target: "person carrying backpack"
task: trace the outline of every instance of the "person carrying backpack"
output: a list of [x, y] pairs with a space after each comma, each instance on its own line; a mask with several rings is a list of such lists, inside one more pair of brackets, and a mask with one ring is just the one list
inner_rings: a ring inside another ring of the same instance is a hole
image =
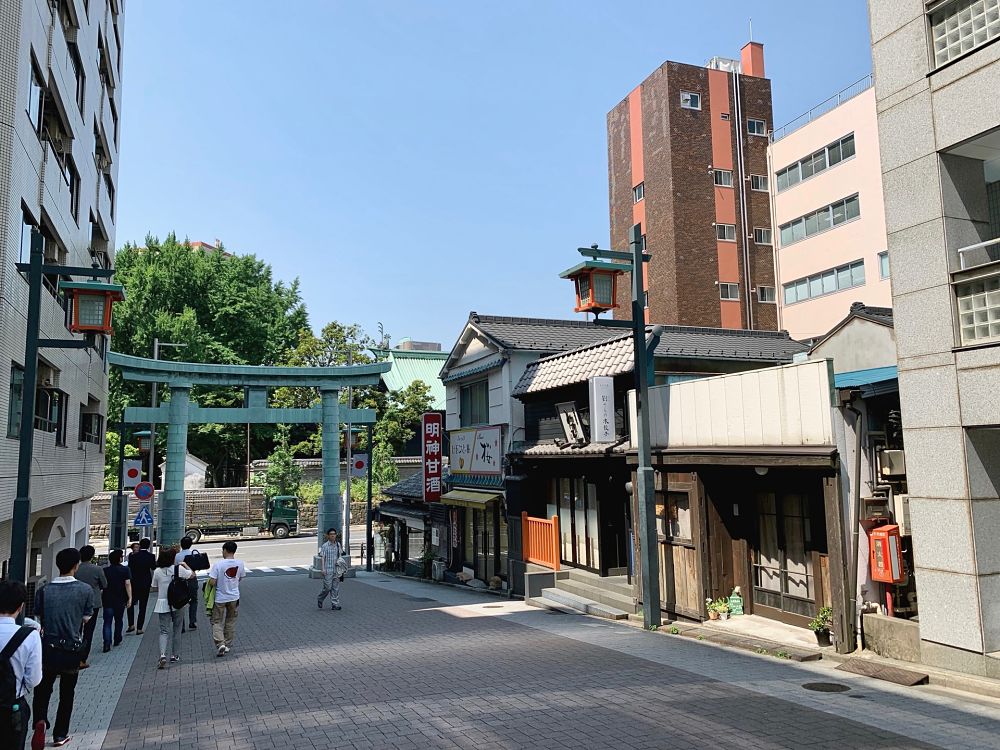
[[30, 722], [30, 710], [26, 693], [40, 682], [42, 677], [42, 644], [38, 632], [30, 626], [17, 626], [16, 621], [26, 601], [26, 588], [22, 582], [0, 580], [0, 748], [23, 749]]
[[159, 642], [160, 646], [159, 669], [166, 669], [169, 653], [169, 663], [179, 662], [180, 638], [181, 630], [185, 615], [185, 610], [190, 600], [190, 592], [186, 580], [195, 576], [186, 563], [175, 564], [177, 547], [161, 548], [153, 578], [153, 584], [157, 591], [157, 599], [154, 611], [158, 617], [160, 629]]

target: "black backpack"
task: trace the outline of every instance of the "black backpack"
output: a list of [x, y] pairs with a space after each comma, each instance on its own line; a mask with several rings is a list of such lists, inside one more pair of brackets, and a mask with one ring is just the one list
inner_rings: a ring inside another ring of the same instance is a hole
[[168, 602], [173, 609], [180, 609], [189, 603], [191, 596], [186, 580], [180, 578], [178, 572], [180, 566], [174, 565], [174, 574], [168, 586], [167, 593], [167, 598]]
[[9, 715], [17, 699], [18, 683], [11, 662], [11, 658], [14, 653], [32, 632], [33, 628], [29, 626], [23, 626], [15, 632], [0, 653], [0, 712]]

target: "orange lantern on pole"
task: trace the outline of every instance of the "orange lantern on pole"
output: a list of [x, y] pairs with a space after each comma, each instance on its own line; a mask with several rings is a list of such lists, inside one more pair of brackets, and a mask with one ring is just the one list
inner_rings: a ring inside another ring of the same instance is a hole
[[95, 281], [59, 281], [59, 289], [67, 295], [72, 306], [70, 328], [72, 332], [112, 334], [111, 320], [113, 303], [124, 300], [124, 287], [118, 284]]
[[573, 280], [576, 288], [577, 303], [574, 309], [577, 312], [587, 312], [598, 314], [618, 307], [616, 300], [617, 277], [623, 272], [621, 264], [589, 259], [561, 273], [559, 277]]

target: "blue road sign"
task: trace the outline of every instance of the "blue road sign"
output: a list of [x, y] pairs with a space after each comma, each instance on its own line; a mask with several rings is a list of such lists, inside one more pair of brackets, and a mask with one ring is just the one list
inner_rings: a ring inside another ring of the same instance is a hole
[[147, 505], [142, 505], [134, 521], [133, 525], [138, 527], [147, 526], [153, 526], [153, 518]]

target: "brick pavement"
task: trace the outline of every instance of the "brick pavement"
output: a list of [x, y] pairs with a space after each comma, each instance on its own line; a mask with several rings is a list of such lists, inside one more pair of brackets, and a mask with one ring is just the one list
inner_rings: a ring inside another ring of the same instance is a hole
[[[522, 604], [443, 587], [375, 576], [344, 582], [342, 612], [318, 611], [313, 603], [318, 583], [298, 574], [246, 580], [235, 650], [225, 658], [215, 658], [207, 628], [185, 635], [181, 664], [164, 671], [156, 670], [156, 632], [147, 631], [110, 722], [103, 748], [185, 750], [339, 748], [491, 748], [632, 747], [849, 748], [1000, 747], [1000, 725], [988, 708], [963, 705], [960, 700], [897, 689], [864, 678], [733, 651], [583, 617], [529, 611]], [[823, 679], [851, 686], [853, 691], [838, 695], [809, 693], [800, 684]]]

